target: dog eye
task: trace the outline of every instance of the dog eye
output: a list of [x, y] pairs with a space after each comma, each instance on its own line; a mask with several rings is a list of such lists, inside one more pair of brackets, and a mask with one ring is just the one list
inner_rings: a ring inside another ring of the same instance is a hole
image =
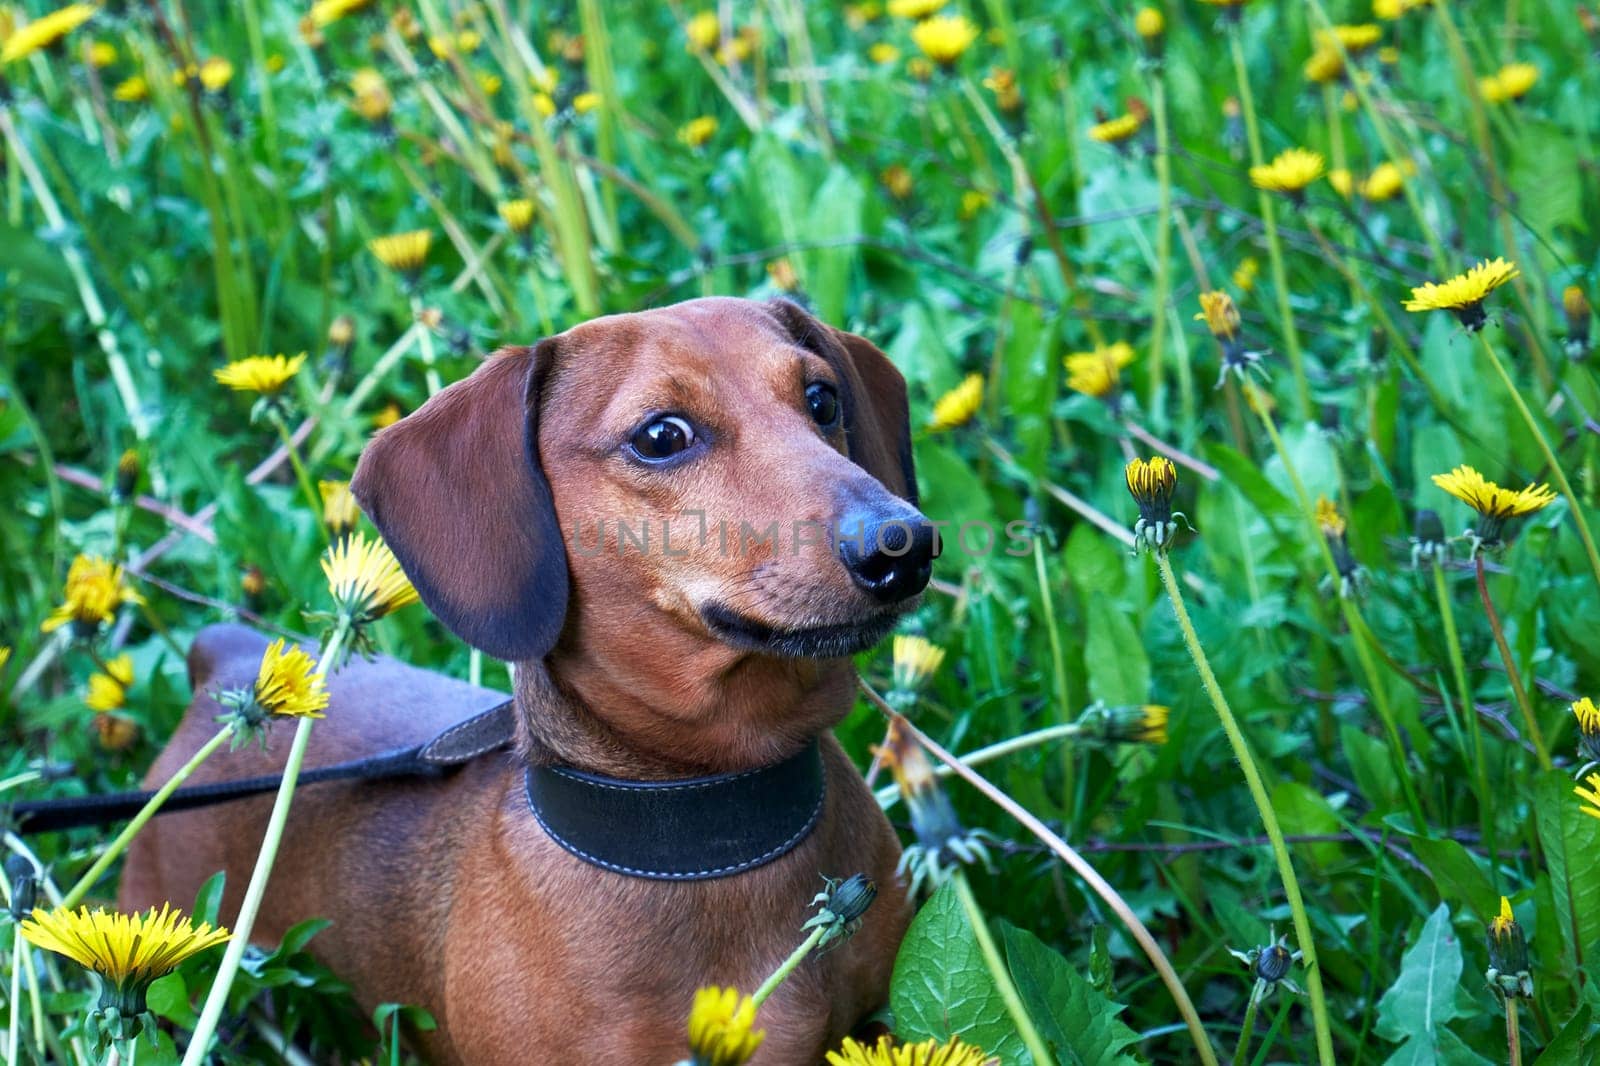
[[819, 382], [809, 385], [806, 391], [806, 399], [811, 416], [818, 425], [825, 428], [834, 426], [839, 419], [839, 404], [837, 394], [833, 387], [825, 383]]
[[687, 449], [695, 440], [694, 430], [685, 419], [675, 416], [664, 416], [647, 424], [635, 432], [630, 442], [633, 450], [643, 460], [653, 462], [663, 461]]

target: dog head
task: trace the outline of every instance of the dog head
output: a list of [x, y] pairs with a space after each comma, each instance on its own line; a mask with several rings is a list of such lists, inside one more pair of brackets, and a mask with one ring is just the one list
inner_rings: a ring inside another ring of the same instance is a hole
[[936, 532], [916, 508], [905, 382], [884, 354], [864, 339], [826, 326], [795, 305], [720, 298], [594, 320], [531, 347], [506, 349], [371, 441], [356, 471], [352, 488], [436, 616], [466, 641], [499, 658], [521, 661], [585, 657], [614, 677], [659, 686], [662, 672], [725, 674], [750, 658], [797, 661], [843, 657], [878, 641], [924, 589], [937, 548]]

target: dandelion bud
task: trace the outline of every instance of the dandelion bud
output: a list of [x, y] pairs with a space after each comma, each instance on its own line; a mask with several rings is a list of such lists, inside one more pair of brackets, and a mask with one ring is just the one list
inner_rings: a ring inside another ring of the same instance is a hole
[[118, 461], [113, 489], [113, 499], [119, 502], [125, 502], [131, 499], [136, 491], [141, 471], [141, 467], [138, 453], [133, 448], [124, 451]]
[[1569, 359], [1580, 360], [1587, 358], [1590, 347], [1590, 331], [1591, 307], [1583, 291], [1575, 284], [1563, 290], [1562, 303], [1567, 323], [1565, 349]]
[[1488, 924], [1488, 951], [1490, 962], [1486, 977], [1491, 986], [1507, 998], [1531, 998], [1533, 991], [1527, 946], [1523, 929], [1514, 917], [1508, 899], [1502, 895], [1499, 914]]
[[1254, 971], [1257, 979], [1271, 983], [1282, 980], [1288, 973], [1293, 961], [1292, 955], [1285, 945], [1275, 943], [1262, 951], [1256, 961]]
[[822, 928], [826, 930], [817, 942], [817, 948], [822, 949], [851, 936], [859, 929], [862, 918], [877, 896], [878, 890], [875, 882], [859, 873], [843, 881], [825, 878], [826, 889], [813, 898], [813, 905], [819, 905], [819, 911], [803, 925], [803, 929]]
[[31, 861], [22, 855], [14, 854], [7, 858], [4, 868], [6, 877], [11, 887], [10, 913], [14, 922], [19, 922], [29, 916], [37, 903], [37, 872]]
[[1424, 559], [1431, 561], [1437, 560], [1442, 562], [1448, 555], [1448, 545], [1441, 516], [1437, 512], [1430, 509], [1422, 509], [1417, 512], [1414, 527], [1414, 534], [1411, 540], [1413, 568]]
[[1134, 28], [1139, 37], [1147, 55], [1153, 59], [1159, 59], [1162, 55], [1164, 44], [1165, 18], [1157, 8], [1147, 6], [1140, 9], [1135, 15]]
[[1125, 469], [1126, 484], [1138, 507], [1139, 517], [1134, 528], [1136, 547], [1165, 552], [1175, 536], [1177, 527], [1171, 505], [1177, 478], [1176, 466], [1163, 456], [1156, 456], [1148, 461], [1137, 458], [1128, 463]]
[[1570, 707], [1577, 720], [1579, 731], [1578, 745], [1579, 753], [1588, 763], [1600, 763], [1600, 711], [1589, 697], [1585, 697], [1571, 703]]

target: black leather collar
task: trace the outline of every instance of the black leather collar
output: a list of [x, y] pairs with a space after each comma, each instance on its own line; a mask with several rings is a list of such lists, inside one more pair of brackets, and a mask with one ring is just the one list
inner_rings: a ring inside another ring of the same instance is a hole
[[676, 781], [631, 781], [596, 775], [561, 766], [533, 766], [526, 772], [526, 793], [531, 812], [551, 839], [580, 859], [613, 872], [653, 880], [700, 880], [727, 876], [764, 865], [791, 851], [810, 834], [820, 817], [825, 799], [825, 777], [818, 740], [813, 739], [799, 753], [780, 763], [749, 771]]

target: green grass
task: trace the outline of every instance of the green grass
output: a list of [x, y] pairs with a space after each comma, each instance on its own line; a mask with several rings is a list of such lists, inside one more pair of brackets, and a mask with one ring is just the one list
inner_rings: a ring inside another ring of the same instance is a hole
[[[231, 616], [293, 635], [317, 628], [303, 612], [325, 608], [319, 520], [289, 462], [270, 461], [279, 431], [211, 372], [251, 353], [310, 353], [289, 391], [288, 429], [316, 420], [299, 445], [309, 479], [346, 479], [381, 410], [411, 411], [502, 343], [527, 343], [591, 317], [707, 294], [792, 298], [884, 347], [909, 380], [923, 510], [951, 524], [1029, 522], [1031, 552], [948, 552], [908, 629], [948, 652], [919, 699], [891, 691], [889, 645], [860, 658], [864, 679], [956, 754], [1074, 723], [1090, 704], [1170, 706], [1166, 744], [1119, 743], [1061, 728], [979, 767], [1104, 878], [1103, 894], [967, 782], [944, 784], [962, 821], [1004, 841], [926, 907], [901, 958], [893, 1007], [904, 1037], [960, 1029], [1011, 1063], [1030, 1061], [1019, 1030], [1061, 1062], [1200, 1061], [1151, 946], [1169, 962], [1218, 1058], [1315, 1062], [1320, 1013], [1337, 1063], [1505, 1059], [1505, 1009], [1486, 983], [1486, 925], [1507, 895], [1530, 945], [1534, 995], [1519, 1006], [1524, 1061], [1588, 1062], [1600, 907], [1600, 825], [1570, 792], [1583, 757], [1570, 701], [1600, 693], [1600, 594], [1584, 534], [1597, 524], [1597, 378], [1561, 308], [1567, 286], [1592, 294], [1600, 267], [1597, 36], [1563, 3], [1428, 6], [1406, 12], [1324, 92], [1301, 73], [1323, 24], [1368, 22], [1366, 3], [1249, 3], [1237, 25], [1206, 3], [1168, 5], [1162, 62], [1149, 58], [1126, 7], [952, 1], [983, 33], [955, 64], [916, 76], [910, 20], [823, 5], [736, 3], [723, 57], [687, 49], [681, 5], [423, 0], [413, 40], [383, 12], [354, 12], [307, 37], [299, 5], [193, 1], [102, 11], [59, 44], [0, 67], [0, 647], [0, 802], [131, 788], [189, 700], [181, 653], [201, 626]], [[1136, 512], [1122, 480], [1128, 457], [1180, 456], [1173, 574], [1297, 871], [1327, 1009], [1281, 988], [1262, 998], [1236, 958], [1296, 926], [1256, 805], [1187, 648], [1153, 558], [1128, 551]], [[274, 1059], [258, 994], [323, 1057], [370, 1053], [306, 929], [266, 962], [249, 955], [226, 1012], [247, 1059]], [[1484, 579], [1504, 633], [1503, 656], [1461, 541], [1441, 569], [1413, 566], [1409, 539], [1419, 510], [1436, 510], [1453, 536], [1477, 519], [1429, 479], [1465, 462], [1504, 486], [1551, 482], [1561, 498], [1511, 526]], [[116, 557], [145, 601], [91, 642], [65, 647], [40, 631], [77, 553]], [[1253, 188], [1247, 168], [1300, 145], [1363, 178], [1389, 160], [1406, 174], [1399, 194], [1371, 203], [1316, 180], [1299, 201]], [[1492, 293], [1479, 340], [1445, 312], [1407, 313], [1409, 290], [1498, 255], [1517, 262], [1522, 277]], [[415, 609], [372, 630], [380, 651], [495, 686], [508, 680]], [[161, 983], [151, 1005], [170, 1025], [139, 1063], [176, 1062], [216, 966], [216, 952]], [[71, 1062], [92, 983], [57, 959], [38, 1026], [55, 1060]], [[1262, 353], [1255, 403], [1196, 316], [1199, 292], [1222, 289], [1239, 305], [1241, 350]], [[1068, 390], [1062, 357], [1122, 340], [1133, 346], [1114, 405]], [[28, 839], [58, 886], [71, 886], [114, 834], [84, 831]], [[414, 287], [376, 261], [369, 239], [419, 228], [434, 238]], [[134, 675], [113, 721], [85, 707], [90, 675], [125, 653]], [[975, 372], [986, 389], [973, 419], [949, 431], [925, 429], [936, 400]], [[1534, 63], [1539, 77], [1520, 102], [1482, 102], [1476, 81], [1508, 62]], [[1133, 97], [1157, 110], [1121, 150], [1088, 137], [1097, 112], [1125, 114]], [[381, 122], [357, 113], [349, 85], [364, 66], [380, 72], [394, 107]], [[864, 700], [839, 733], [864, 768], [885, 720]], [[1359, 581], [1340, 599], [1349, 566], [1315, 521], [1320, 497], [1339, 506]], [[233, 64], [226, 86], [173, 78], [173, 70], [217, 56]], [[126, 450], [139, 457], [138, 504], [109, 491]], [[1505, 658], [1509, 656], [1554, 767], [1544, 770]], [[532, 199], [528, 232], [510, 232], [497, 207]], [[37, 1040], [25, 985], [18, 1027], [26, 1061]], [[994, 90], [994, 67], [1014, 71], [1019, 107]], [[12, 1025], [9, 947], [0, 1019]], [[91, 42], [116, 50], [107, 66], [87, 62]], [[687, 125], [717, 120], [698, 146]], [[343, 315], [352, 341], [328, 340]]]

